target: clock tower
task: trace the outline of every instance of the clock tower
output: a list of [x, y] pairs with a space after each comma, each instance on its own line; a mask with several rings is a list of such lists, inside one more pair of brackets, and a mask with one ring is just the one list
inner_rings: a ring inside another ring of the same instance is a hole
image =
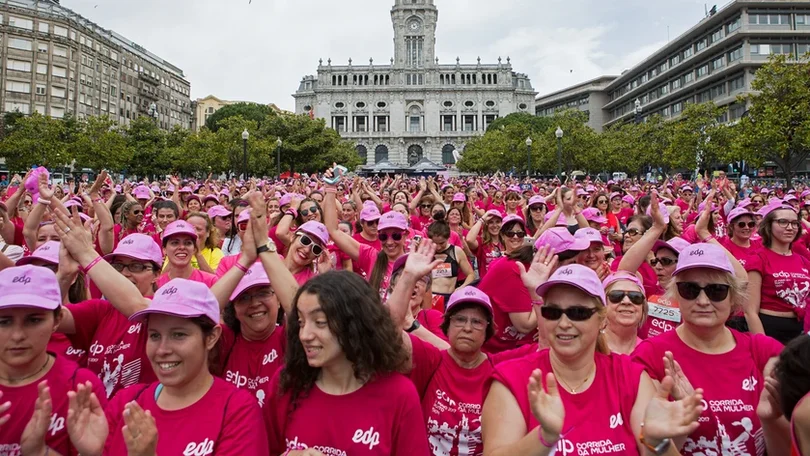
[[392, 8], [391, 14], [394, 30], [394, 66], [401, 68], [425, 68], [434, 64], [435, 55], [436, 31], [438, 12], [433, 0], [395, 0], [395, 4]]

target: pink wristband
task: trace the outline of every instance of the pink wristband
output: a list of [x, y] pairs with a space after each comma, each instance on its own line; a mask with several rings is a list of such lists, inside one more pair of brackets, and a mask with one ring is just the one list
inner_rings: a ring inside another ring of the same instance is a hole
[[552, 443], [547, 442], [544, 438], [542, 434], [542, 429], [541, 427], [538, 431], [539, 440], [542, 445], [547, 448], [551, 448], [552, 447], [556, 444], [556, 442]]
[[244, 273], [247, 273], [248, 270], [249, 269], [237, 262], [234, 266], [238, 269]]
[[101, 261], [103, 260], [103, 257], [99, 256], [92, 261], [86, 266], [88, 267], [83, 268], [83, 273], [88, 274], [91, 269], [95, 266]]

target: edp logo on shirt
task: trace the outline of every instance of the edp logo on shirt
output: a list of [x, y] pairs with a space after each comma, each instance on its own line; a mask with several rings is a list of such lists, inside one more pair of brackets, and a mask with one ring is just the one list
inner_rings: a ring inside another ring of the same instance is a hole
[[214, 441], [206, 438], [205, 440], [199, 443], [195, 442], [190, 442], [186, 447], [183, 453], [183, 456], [205, 456], [213, 454]]
[[361, 443], [369, 446], [369, 450], [372, 450], [374, 446], [378, 445], [380, 437], [379, 432], [375, 432], [373, 426], [368, 430], [357, 429], [354, 434], [352, 440], [355, 443]]

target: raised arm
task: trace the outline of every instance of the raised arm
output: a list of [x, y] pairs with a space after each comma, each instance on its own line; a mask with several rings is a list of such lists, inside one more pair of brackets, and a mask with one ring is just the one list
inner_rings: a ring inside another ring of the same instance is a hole
[[[338, 221], [336, 209], [336, 189], [335, 185], [325, 183], [324, 203], [323, 210], [324, 224], [328, 229], [330, 237], [335, 244], [354, 261], [358, 261], [360, 248], [360, 244], [350, 236], [338, 229]], [[327, 177], [331, 177], [331, 170], [327, 170], [323, 175]]]
[[103, 254], [108, 254], [113, 251], [114, 245], [114, 223], [112, 214], [109, 207], [105, 203], [105, 202], [100, 196], [100, 190], [107, 177], [107, 171], [102, 171], [94, 182], [89, 191], [89, 196], [91, 200], [95, 214], [100, 223], [97, 234], [99, 245]]
[[291, 198], [290, 206], [287, 212], [284, 213], [278, 223], [276, 231], [276, 235], [285, 245], [289, 246], [293, 240], [293, 234], [291, 231], [291, 227], [295, 219], [294, 213], [295, 215], [300, 207], [301, 200], [298, 196]]
[[651, 251], [655, 243], [665, 231], [667, 226], [659, 207], [657, 195], [652, 193], [650, 203], [650, 211], [653, 221], [653, 226], [637, 241], [633, 245], [624, 255], [619, 265], [618, 270], [628, 271], [635, 274], [642, 263], [646, 261], [648, 253]]

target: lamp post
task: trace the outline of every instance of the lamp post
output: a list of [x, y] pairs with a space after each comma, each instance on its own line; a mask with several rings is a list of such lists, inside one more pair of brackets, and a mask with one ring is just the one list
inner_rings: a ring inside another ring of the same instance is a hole
[[276, 146], [277, 170], [277, 179], [281, 180], [280, 179], [280, 153], [281, 147], [283, 143], [280, 137], [279, 137], [276, 142]]
[[158, 124], [159, 114], [156, 103], [151, 103], [148, 112], [149, 116], [153, 119], [156, 125]]
[[557, 163], [558, 161], [557, 174], [558, 178], [561, 177], [562, 171], [562, 143], [561, 141], [563, 137], [564, 133], [559, 125], [555, 132], [555, 135], [557, 139]]
[[531, 147], [533, 142], [531, 138], [532, 137], [527, 137], [526, 141], [525, 141], [527, 148], [527, 177], [531, 177]]
[[634, 104], [635, 123], [637, 124], [641, 123], [641, 111], [642, 113], [641, 101], [637, 98], [634, 103]]
[[243, 179], [246, 180], [248, 179], [248, 161], [247, 148], [247, 144], [249, 137], [249, 133], [246, 128], [242, 133], [243, 147]]

